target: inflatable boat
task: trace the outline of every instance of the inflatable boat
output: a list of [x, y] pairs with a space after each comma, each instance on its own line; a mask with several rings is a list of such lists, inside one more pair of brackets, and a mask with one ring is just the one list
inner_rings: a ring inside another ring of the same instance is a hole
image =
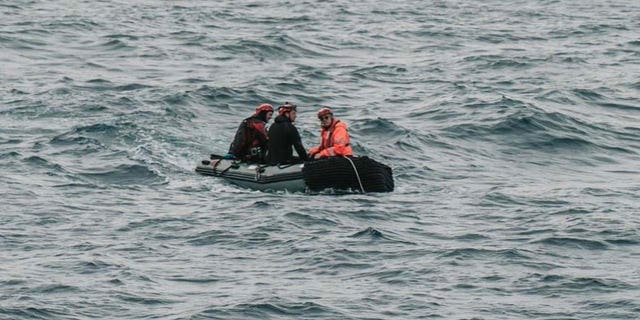
[[262, 164], [240, 162], [236, 160], [225, 159], [216, 155], [211, 155], [210, 159], [202, 160], [196, 167], [195, 171], [204, 175], [218, 177], [242, 187], [264, 191], [314, 192], [328, 189], [361, 192], [391, 192], [395, 188], [391, 168], [368, 157], [334, 157], [301, 163], [271, 166]]

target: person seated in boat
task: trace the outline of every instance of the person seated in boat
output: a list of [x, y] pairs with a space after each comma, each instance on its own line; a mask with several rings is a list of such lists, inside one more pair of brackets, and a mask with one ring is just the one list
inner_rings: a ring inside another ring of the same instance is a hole
[[353, 156], [353, 152], [350, 143], [350, 138], [347, 129], [347, 125], [343, 122], [334, 118], [332, 110], [327, 107], [322, 107], [317, 114], [321, 124], [321, 142], [319, 146], [314, 147], [309, 150], [308, 159], [316, 159], [325, 158], [333, 156]]
[[[268, 133], [268, 140], [267, 163], [271, 165], [297, 163], [307, 160], [307, 154], [301, 140], [300, 134], [294, 124], [297, 114], [297, 106], [286, 102], [278, 108], [278, 116], [274, 119], [274, 123], [270, 127]], [[294, 157], [292, 147], [296, 150], [298, 157]]]
[[265, 126], [272, 117], [274, 110], [270, 104], [264, 103], [257, 107], [254, 114], [242, 121], [237, 130], [233, 141], [230, 146], [228, 153], [223, 157], [226, 159], [237, 159], [246, 162], [255, 162], [260, 163], [264, 162], [264, 158], [267, 147], [267, 134]]

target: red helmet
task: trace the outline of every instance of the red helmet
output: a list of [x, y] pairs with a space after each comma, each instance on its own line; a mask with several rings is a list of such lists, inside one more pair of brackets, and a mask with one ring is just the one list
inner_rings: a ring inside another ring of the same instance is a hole
[[264, 103], [257, 107], [255, 113], [258, 114], [263, 111], [269, 112], [273, 112], [274, 110], [272, 106], [270, 104]]
[[279, 107], [278, 110], [279, 115], [282, 115], [287, 112], [293, 111], [297, 111], [297, 106], [289, 103], [290, 102], [285, 102], [285, 104]]
[[320, 119], [325, 115], [329, 114], [333, 115], [333, 113], [331, 109], [327, 107], [324, 107], [320, 109], [317, 114], [318, 118]]
[[270, 104], [266, 103], [264, 103], [260, 105], [256, 108], [256, 113], [259, 113], [263, 111], [272, 112], [273, 112], [273, 108]]

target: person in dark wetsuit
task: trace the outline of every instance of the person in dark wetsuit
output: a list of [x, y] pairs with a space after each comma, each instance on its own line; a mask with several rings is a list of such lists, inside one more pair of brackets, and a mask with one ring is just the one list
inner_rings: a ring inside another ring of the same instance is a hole
[[274, 110], [271, 105], [265, 103], [256, 108], [255, 113], [242, 121], [237, 130], [233, 141], [230, 146], [228, 153], [224, 158], [229, 159], [237, 159], [246, 162], [253, 162], [260, 163], [264, 162], [264, 158], [267, 147], [267, 134], [265, 126], [272, 116]]
[[[268, 134], [268, 140], [267, 163], [271, 165], [298, 163], [307, 160], [307, 155], [298, 131], [293, 123], [297, 116], [297, 107], [287, 102], [278, 108], [278, 115], [269, 129]], [[299, 157], [294, 157], [292, 147], [295, 148]]]

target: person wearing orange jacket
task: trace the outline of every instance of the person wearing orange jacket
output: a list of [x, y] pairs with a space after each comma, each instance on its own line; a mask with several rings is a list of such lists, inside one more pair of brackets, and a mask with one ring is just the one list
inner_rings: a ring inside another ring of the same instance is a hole
[[347, 129], [347, 125], [343, 122], [334, 118], [332, 110], [330, 108], [324, 107], [319, 110], [317, 114], [318, 117], [321, 122], [321, 142], [319, 146], [314, 147], [309, 150], [309, 159], [316, 159], [325, 158], [333, 156], [352, 156], [353, 152], [350, 143], [350, 138]]
[[264, 103], [257, 107], [254, 114], [242, 121], [237, 130], [228, 152], [224, 157], [226, 159], [238, 159], [244, 162], [256, 162], [260, 163], [264, 162], [264, 158], [267, 147], [267, 132], [265, 126], [272, 116], [274, 111], [273, 107], [270, 104]]

